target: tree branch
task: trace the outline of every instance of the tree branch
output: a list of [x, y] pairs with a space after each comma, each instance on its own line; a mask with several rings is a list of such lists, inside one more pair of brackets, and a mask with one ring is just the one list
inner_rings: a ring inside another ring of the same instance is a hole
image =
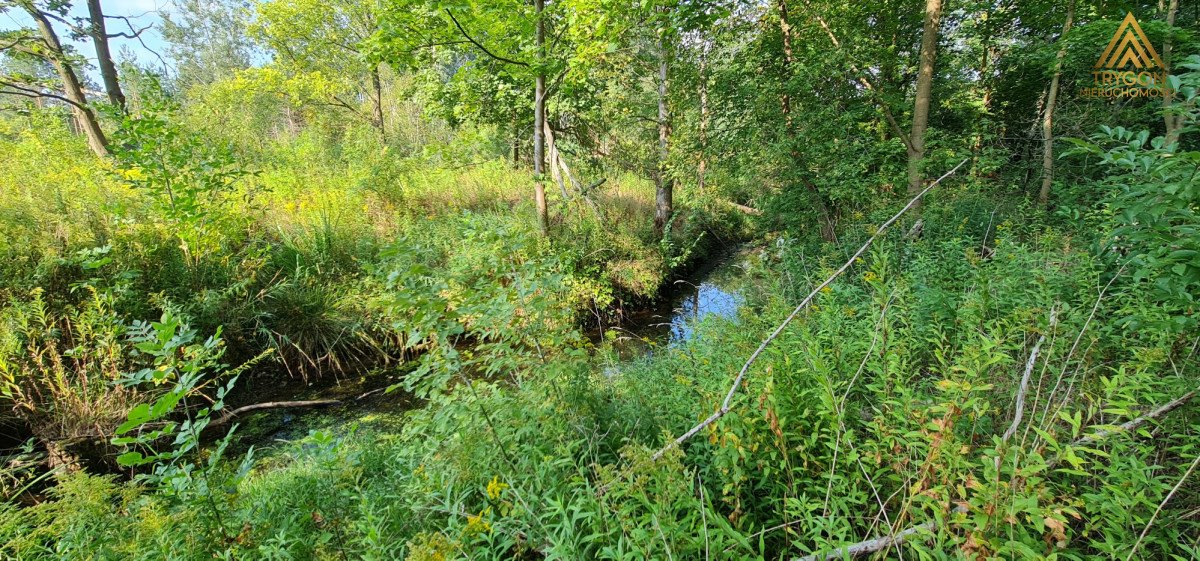
[[842, 266], [823, 282], [812, 290], [809, 294], [791, 313], [759, 346], [751, 355], [740, 370], [728, 391], [719, 409], [703, 421], [652, 455], [652, 460], [658, 460], [669, 450], [681, 444], [728, 413], [733, 398], [751, 366], [774, 339], [778, 337], [790, 322], [806, 307], [821, 290], [830, 284], [851, 267], [855, 260], [865, 252], [875, 240], [911, 208], [929, 191], [958, 170], [968, 160], [964, 160], [933, 182], [913, 198], [895, 215], [879, 227], [876, 231]]
[[[888, 547], [901, 544], [914, 535], [924, 531], [932, 531], [937, 528], [937, 521], [929, 521], [908, 528], [899, 532], [849, 545], [832, 551], [825, 555], [814, 554], [792, 561], [830, 561], [861, 556], [876, 552]], [[1162, 416], [1180, 407], [1196, 396], [1200, 389], [1197, 388], [1172, 401], [1157, 408], [1153, 411], [1121, 425], [1115, 431], [1102, 430], [1073, 442], [1068, 446], [1079, 446], [1096, 443], [1113, 435], [1132, 431], [1149, 421]], [[1047, 468], [1052, 468], [1060, 462], [1060, 458], [1056, 458], [1047, 463]], [[966, 509], [960, 506], [950, 511], [954, 513], [965, 513]]]
[[14, 95], [32, 98], [45, 98], [54, 99], [68, 104], [79, 109], [87, 109], [86, 107], [63, 96], [44, 91], [28, 86], [0, 79], [0, 86], [11, 88], [17, 91], [6, 91], [0, 90], [0, 95]]
[[241, 407], [225, 413], [205, 427], [207, 429], [220, 426], [226, 424], [236, 416], [256, 411], [284, 408], [309, 407], [315, 407], [337, 405], [341, 403], [341, 400], [329, 399], [322, 400], [302, 401], [289, 401], [269, 402], [253, 404]]
[[445, 11], [449, 16], [457, 28], [466, 39], [481, 50], [490, 57], [494, 59], [505, 63], [528, 67], [528, 63], [507, 58], [496, 54], [487, 49], [485, 46], [473, 38], [469, 34], [454, 16], [450, 9], [446, 8]]

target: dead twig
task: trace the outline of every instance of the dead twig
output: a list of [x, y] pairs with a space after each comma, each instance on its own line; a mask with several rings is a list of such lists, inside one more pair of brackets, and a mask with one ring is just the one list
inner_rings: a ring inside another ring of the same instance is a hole
[[964, 160], [934, 181], [909, 201], [900, 211], [879, 227], [876, 231], [842, 266], [823, 282], [812, 290], [809, 294], [759, 346], [751, 355], [740, 370], [730, 387], [719, 409], [688, 431], [652, 455], [652, 461], [656, 461], [671, 449], [681, 444], [728, 413], [732, 400], [750, 368], [762, 353], [782, 332], [799, 313], [810, 304], [814, 297], [824, 288], [830, 284], [853, 265], [854, 261], [868, 249], [872, 243], [920, 200], [928, 192], [959, 169], [968, 160]]
[[[1016, 407], [1012, 423], [1003, 435], [1002, 442], [1007, 443], [1018, 428], [1023, 418], [1025, 402], [1029, 381], [1040, 351], [1041, 347], [1045, 340], [1045, 333], [1041, 333], [1026, 363], [1016, 398]], [[1052, 310], [1050, 314], [1048, 330], [1052, 330], [1056, 322], [1057, 310]]]
[[[865, 555], [896, 545], [902, 544], [913, 536], [922, 532], [930, 532], [937, 528], [937, 521], [929, 521], [895, 533], [852, 544], [832, 551], [824, 555], [814, 554], [801, 558], [797, 558], [792, 561], [813, 561], [824, 560], [829, 561]], [[1172, 401], [1157, 408], [1151, 412], [1123, 424], [1114, 430], [1102, 430], [1073, 442], [1069, 446], [1079, 446], [1096, 443], [1116, 434], [1132, 431], [1149, 421], [1162, 416], [1184, 405], [1200, 392], [1200, 387]], [[1059, 457], [1047, 462], [1047, 468], [1052, 468], [1060, 462]], [[960, 506], [950, 511], [954, 513], [963, 513], [967, 510]], [[1196, 466], [1195, 462], [1186, 474], [1181, 478], [1180, 483], [1187, 477]], [[1166, 497], [1168, 501], [1171, 497], [1173, 492]], [[1166, 503], [1165, 499], [1159, 508]]]

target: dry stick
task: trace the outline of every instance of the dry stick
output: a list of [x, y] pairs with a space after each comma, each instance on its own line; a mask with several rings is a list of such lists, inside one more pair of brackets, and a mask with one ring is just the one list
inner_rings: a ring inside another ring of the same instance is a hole
[[[1016, 408], [1013, 420], [1010, 426], [1003, 435], [1002, 442], [1007, 443], [1012, 436], [1016, 431], [1023, 419], [1025, 400], [1032, 371], [1036, 363], [1041, 347], [1045, 340], [1045, 333], [1041, 333], [1026, 363], [1024, 373], [1021, 380], [1016, 400]], [[1057, 310], [1052, 310], [1050, 314], [1048, 330], [1052, 330], [1056, 322]]]
[[[1070, 446], [1078, 447], [1095, 443], [1114, 434], [1127, 432], [1135, 430], [1145, 423], [1168, 413], [1187, 403], [1200, 392], [1199, 387], [1170, 402], [1161, 406], [1149, 413], [1120, 425], [1114, 430], [1101, 430], [1072, 442]], [[1056, 459], [1048, 463], [1048, 467], [1053, 467], [1060, 460]]]
[[857, 543], [847, 547], [839, 549], [824, 555], [814, 554], [801, 558], [797, 558], [792, 561], [830, 561], [843, 559], [847, 557], [856, 557], [880, 551], [893, 546], [898, 546], [904, 543], [910, 537], [923, 531], [932, 531], [936, 526], [936, 521], [931, 521], [911, 527], [897, 533]]
[[1168, 502], [1200, 463], [1200, 454], [1196, 458], [1192, 463], [1188, 469], [1156, 509], [1151, 518], [1135, 543], [1125, 561], [1130, 561], [1133, 557], [1140, 544], [1147, 534], [1158, 515]]
[[[931, 531], [937, 527], [936, 521], [929, 521], [906, 529], [897, 533], [868, 540], [838, 549], [822, 557], [816, 554], [794, 560], [801, 561], [833, 560], [864, 555], [882, 550], [891, 546], [901, 544], [914, 535], [922, 531]], [[1171, 412], [1191, 400], [1200, 390], [1197, 388], [1147, 414], [1119, 426], [1117, 430], [1109, 431], [1101, 431], [1073, 442], [1069, 445], [1076, 447], [1097, 442], [1115, 434], [1134, 430], [1149, 421]], [[1060, 457], [1047, 462], [1047, 468], [1052, 468], [1060, 462]], [[962, 513], [967, 511], [961, 507], [956, 507], [951, 513]]]
[[835, 443], [833, 456], [824, 504], [822, 511], [823, 515], [828, 515], [828, 508], [831, 497], [833, 478], [835, 474], [842, 436], [846, 430], [842, 418], [846, 403], [856, 381], [863, 370], [874, 350], [883, 326], [883, 322], [891, 303], [894, 299], [895, 293], [885, 302], [875, 328], [870, 345], [861, 362], [855, 374], [850, 381], [844, 393], [840, 402], [835, 401], [836, 413], [838, 415], [839, 429]]
[[254, 411], [283, 408], [310, 407], [328, 406], [340, 404], [341, 400], [329, 399], [322, 399], [324, 400], [268, 402], [249, 405], [235, 409], [226, 413], [205, 427], [207, 429], [223, 425], [236, 416]]
[[933, 182], [909, 201], [899, 212], [879, 227], [873, 235], [836, 271], [812, 291], [759, 346], [752, 354], [740, 370], [724, 399], [720, 408], [706, 419], [652, 455], [652, 461], [656, 461], [671, 449], [681, 444], [728, 413], [733, 398], [751, 366], [772, 341], [780, 335], [785, 328], [812, 300], [822, 289], [830, 284], [849, 268], [857, 258], [861, 256], [877, 238], [918, 202], [927, 192], [957, 171], [968, 159], [964, 160]]

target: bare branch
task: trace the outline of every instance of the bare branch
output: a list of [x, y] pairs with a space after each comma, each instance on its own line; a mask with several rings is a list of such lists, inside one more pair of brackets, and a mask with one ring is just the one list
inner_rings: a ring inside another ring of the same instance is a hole
[[[1002, 437], [1002, 441], [1007, 443], [1018, 428], [1023, 418], [1026, 397], [1028, 386], [1032, 371], [1036, 363], [1041, 347], [1045, 340], [1045, 335], [1043, 332], [1039, 337], [1026, 363], [1023, 375], [1021, 380], [1016, 398], [1016, 407], [1013, 420], [1011, 424]], [[1048, 330], [1052, 330], [1056, 323], [1057, 310], [1052, 310], [1050, 314]]]
[[[930, 521], [908, 528], [896, 533], [860, 542], [834, 550], [825, 555], [814, 554], [793, 561], [830, 561], [866, 555], [904, 542], [915, 535], [924, 532], [930, 532], [937, 528], [937, 521]], [[1113, 435], [1132, 431], [1149, 421], [1162, 416], [1180, 407], [1196, 396], [1200, 387], [1172, 401], [1157, 408], [1151, 412], [1121, 425], [1115, 431], [1102, 430], [1073, 442], [1070, 446], [1079, 446], [1096, 443]], [[1060, 457], [1047, 462], [1047, 468], [1052, 468], [1060, 462]], [[960, 506], [950, 511], [954, 513], [965, 513], [966, 509]], [[1184, 477], [1188, 476], [1197, 464], [1193, 463]], [[1159, 510], [1171, 497], [1170, 493], [1159, 507]]]
[[470, 36], [470, 35], [459, 22], [449, 8], [444, 10], [449, 16], [464, 38], [477, 47], [490, 57], [494, 59], [505, 63], [528, 67], [529, 63], [514, 60], [496, 54], [487, 49], [485, 46]]
[[719, 409], [703, 421], [652, 455], [653, 460], [659, 459], [669, 450], [681, 444], [728, 413], [733, 398], [750, 368], [760, 355], [799, 313], [810, 304], [814, 297], [824, 288], [830, 284], [851, 267], [855, 260], [863, 254], [877, 238], [918, 202], [926, 193], [957, 171], [968, 160], [964, 160], [929, 185], [914, 197], [895, 215], [879, 227], [876, 231], [842, 266], [823, 282], [812, 290], [809, 294], [791, 313], [759, 346], [752, 354], [740, 370], [728, 391]]
[[0, 90], [0, 95], [13, 95], [32, 98], [43, 98], [54, 99], [68, 104], [79, 109], [86, 109], [86, 107], [61, 95], [59, 95], [40, 89], [36, 87], [0, 79], [0, 86], [10, 88], [15, 91], [8, 91]]
[[245, 406], [227, 412], [222, 415], [216, 420], [210, 423], [205, 429], [215, 427], [225, 424], [235, 417], [239, 415], [256, 411], [284, 408], [311, 407], [318, 407], [336, 405], [341, 403], [341, 401], [332, 399], [322, 399], [324, 400], [301, 401], [287, 401], [259, 403]]

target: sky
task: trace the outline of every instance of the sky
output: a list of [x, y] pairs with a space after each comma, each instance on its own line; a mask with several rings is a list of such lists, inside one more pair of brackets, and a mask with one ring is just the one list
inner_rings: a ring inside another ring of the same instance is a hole
[[[141, 34], [141, 41], [119, 37], [110, 39], [110, 45], [117, 63], [131, 58], [142, 66], [163, 70], [163, 63], [155, 53], [167, 59], [166, 45], [160, 33], [161, 21], [160, 14], [171, 12], [171, 0], [101, 0], [102, 8], [107, 15], [127, 16], [138, 29], [150, 25], [154, 26]], [[70, 41], [62, 24], [56, 24], [56, 30], [64, 42], [72, 44], [80, 54], [92, 62], [86, 74], [93, 83], [100, 83], [99, 71], [95, 68], [95, 53], [90, 41]], [[11, 30], [23, 27], [32, 27], [32, 20], [17, 7], [0, 14], [0, 30]], [[130, 32], [127, 24], [121, 20], [107, 19], [106, 24], [109, 33]], [[86, 2], [75, 0], [69, 15], [73, 17], [87, 17]]]

